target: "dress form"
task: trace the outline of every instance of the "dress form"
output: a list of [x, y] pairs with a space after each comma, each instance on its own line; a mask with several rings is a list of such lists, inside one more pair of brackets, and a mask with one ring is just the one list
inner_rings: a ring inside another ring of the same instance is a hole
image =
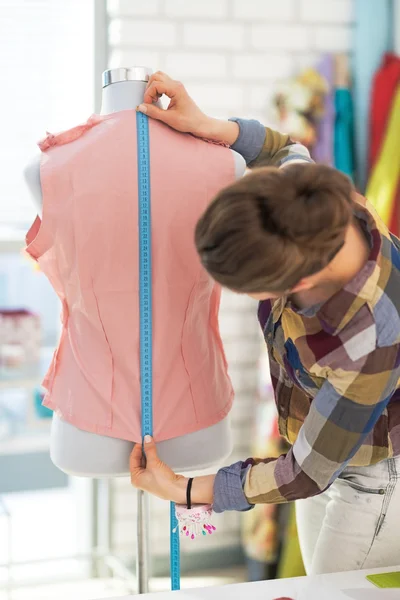
[[[86, 432], [66, 422], [54, 413], [52, 422], [50, 452], [53, 463], [67, 474], [100, 478], [127, 475], [129, 471], [129, 457], [133, 447], [132, 442]], [[160, 458], [177, 471], [199, 470], [208, 468], [225, 460], [231, 452], [232, 446], [229, 417], [216, 424], [203, 430], [158, 443], [158, 450]], [[105, 72], [103, 79], [103, 89], [101, 114], [108, 114], [124, 110], [135, 109], [143, 100], [144, 92], [151, 70], [140, 67], [134, 67], [129, 69], [115, 69]], [[40, 157], [36, 157], [32, 163], [25, 168], [24, 177], [33, 198], [41, 214], [42, 196], [40, 180]], [[240, 177], [244, 174], [245, 163], [242, 157], [232, 151], [234, 155], [236, 176]]]

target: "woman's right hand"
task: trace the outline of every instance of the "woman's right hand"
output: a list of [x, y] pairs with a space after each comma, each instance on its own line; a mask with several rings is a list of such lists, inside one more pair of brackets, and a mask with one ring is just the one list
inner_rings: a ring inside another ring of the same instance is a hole
[[[174, 80], [162, 72], [158, 71], [151, 76], [145, 91], [144, 98], [144, 102], [136, 109], [152, 118], [162, 121], [176, 130], [202, 136], [207, 129], [209, 118], [202, 112], [189, 95], [182, 83]], [[165, 109], [160, 108], [154, 104], [165, 94], [170, 100], [169, 106]]]
[[[172, 79], [164, 73], [158, 71], [150, 77], [144, 96], [144, 102], [136, 109], [154, 119], [160, 120], [175, 130], [192, 134], [196, 136], [226, 143], [230, 145], [236, 141], [239, 131], [236, 123], [214, 119], [204, 114], [189, 95], [182, 83]], [[160, 108], [154, 104], [165, 94], [170, 100], [169, 106], [165, 109]]]

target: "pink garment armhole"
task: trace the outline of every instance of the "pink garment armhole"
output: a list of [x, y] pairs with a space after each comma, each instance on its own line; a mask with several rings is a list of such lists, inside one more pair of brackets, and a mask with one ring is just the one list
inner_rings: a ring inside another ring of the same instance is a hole
[[28, 232], [25, 239], [26, 243], [25, 251], [36, 261], [37, 261], [40, 255], [40, 251], [38, 242], [40, 230], [41, 230], [42, 222], [41, 217], [37, 216], [31, 227]]
[[[79, 138], [86, 132], [110, 115], [103, 116], [94, 114], [88, 119], [86, 123], [82, 124], [70, 129], [54, 134], [48, 132], [44, 138], [38, 142], [38, 146], [43, 153], [54, 146], [61, 145], [71, 142]], [[42, 219], [38, 215], [27, 233], [25, 240], [26, 244], [25, 250], [36, 262], [43, 253], [43, 237], [44, 235]], [[46, 201], [42, 182], [43, 208], [43, 218], [45, 214], [45, 207]], [[40, 168], [43, 168], [41, 163]]]

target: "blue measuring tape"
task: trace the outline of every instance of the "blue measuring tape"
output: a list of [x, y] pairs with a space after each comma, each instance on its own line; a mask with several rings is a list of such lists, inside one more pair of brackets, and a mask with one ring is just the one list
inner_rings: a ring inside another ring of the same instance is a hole
[[171, 591], [180, 590], [180, 542], [178, 521], [176, 515], [175, 504], [171, 502], [170, 507], [170, 563], [171, 585]]
[[[150, 151], [148, 117], [137, 111], [137, 144], [138, 166], [138, 214], [139, 236], [139, 284], [140, 334], [140, 364], [141, 386], [141, 414], [142, 436], [153, 434], [152, 385], [152, 267], [151, 244], [151, 203], [150, 180]], [[171, 502], [170, 513], [170, 555], [171, 587], [173, 591], [180, 589], [180, 547], [179, 530], [175, 512], [175, 504]]]
[[140, 329], [140, 365], [141, 387], [141, 404], [142, 436], [153, 435], [152, 384], [152, 268], [151, 245], [151, 210], [150, 177], [149, 134], [147, 116], [137, 112], [138, 193], [139, 256], [139, 291]]

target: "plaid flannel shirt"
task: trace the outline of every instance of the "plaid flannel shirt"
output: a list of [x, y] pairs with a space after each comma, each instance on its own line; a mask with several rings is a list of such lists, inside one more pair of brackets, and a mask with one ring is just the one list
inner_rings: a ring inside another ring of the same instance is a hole
[[[216, 478], [214, 490], [214, 508], [218, 513], [227, 510], [248, 510], [256, 503], [283, 503], [316, 495], [326, 490], [348, 465], [367, 466], [400, 453], [400, 241], [390, 234], [372, 207], [361, 198], [355, 214], [370, 244], [369, 259], [357, 276], [324, 304], [300, 311], [284, 297], [276, 301], [260, 302], [258, 315], [267, 345], [281, 433], [291, 445], [289, 452], [277, 458], [250, 459], [220, 470]], [[251, 166], [270, 164], [280, 166], [293, 160], [310, 160], [307, 150], [289, 139], [267, 128], [263, 147]], [[240, 128], [245, 130], [247, 123], [239, 121]]]

